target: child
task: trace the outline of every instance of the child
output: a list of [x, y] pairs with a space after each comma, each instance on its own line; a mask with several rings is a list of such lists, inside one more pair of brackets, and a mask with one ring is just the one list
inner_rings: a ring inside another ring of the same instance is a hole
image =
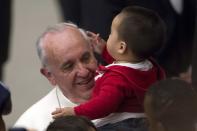
[[[162, 69], [153, 61], [149, 58], [157, 51], [158, 51], [164, 42], [165, 30], [163, 22], [158, 15], [154, 12], [150, 10], [140, 7], [127, 7], [120, 12], [113, 20], [111, 28], [111, 33], [108, 39], [106, 47], [108, 51], [104, 50], [105, 58], [109, 51], [110, 56], [114, 59], [113, 63], [105, 67], [100, 67], [98, 71], [99, 74], [96, 78], [96, 82], [92, 96], [92, 98], [87, 102], [73, 108], [67, 107], [62, 109], [58, 109], [52, 113], [54, 119], [55, 118], [67, 115], [82, 115], [86, 116], [91, 119], [94, 119], [106, 117], [106, 121], [109, 121], [109, 124], [100, 127], [101, 130], [118, 129], [117, 126], [121, 128], [121, 130], [129, 130], [134, 129], [136, 131], [145, 128], [143, 125], [144, 123], [144, 114], [143, 105], [144, 95], [149, 86], [155, 82], [164, 78], [164, 73]], [[108, 61], [111, 59], [108, 57]], [[135, 129], [132, 127], [136, 127]]]
[[49, 125], [46, 130], [47, 131], [97, 131], [96, 127], [95, 126], [88, 118], [80, 116], [64, 116], [66, 117], [61, 117], [55, 120], [51, 123]]
[[152, 85], [147, 92], [145, 96], [144, 106], [145, 108], [145, 112], [149, 121], [150, 125], [150, 130], [153, 131], [195, 131], [195, 124], [197, 121], [197, 98], [196, 93], [193, 89], [190, 84], [182, 80], [176, 79], [167, 79], [158, 82]]

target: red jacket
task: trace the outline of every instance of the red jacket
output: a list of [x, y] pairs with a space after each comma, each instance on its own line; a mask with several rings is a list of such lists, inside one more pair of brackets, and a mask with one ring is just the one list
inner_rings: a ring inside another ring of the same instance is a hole
[[88, 117], [91, 119], [95, 119], [104, 117], [110, 114], [110, 113], [119, 112], [124, 112], [143, 113], [143, 102], [145, 93], [149, 86], [155, 82], [165, 77], [165, 75], [163, 71], [155, 62], [151, 61], [153, 65], [153, 66], [150, 70], [146, 71], [142, 71], [128, 67], [124, 66], [117, 65], [113, 65], [106, 68], [107, 67], [101, 67], [100, 70], [101, 71], [105, 73], [101, 77], [96, 80], [96, 82], [91, 100], [74, 108], [75, 113], [78, 115], [83, 115]]

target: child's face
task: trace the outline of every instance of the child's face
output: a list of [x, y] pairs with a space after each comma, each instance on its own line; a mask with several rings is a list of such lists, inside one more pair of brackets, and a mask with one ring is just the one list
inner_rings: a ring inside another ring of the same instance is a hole
[[111, 32], [107, 41], [107, 49], [110, 55], [115, 59], [116, 59], [117, 51], [119, 46], [120, 40], [118, 38], [118, 34], [117, 29], [119, 25], [121, 20], [121, 16], [119, 15], [118, 15], [113, 19], [111, 27]]

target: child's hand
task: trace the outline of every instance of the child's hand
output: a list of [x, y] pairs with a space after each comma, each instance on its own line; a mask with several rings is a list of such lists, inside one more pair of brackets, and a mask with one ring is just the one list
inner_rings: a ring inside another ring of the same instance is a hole
[[66, 107], [62, 108], [58, 108], [53, 112], [51, 113], [53, 118], [53, 119], [57, 119], [57, 118], [69, 115], [75, 115], [74, 110], [72, 107]]
[[94, 51], [99, 54], [101, 54], [103, 50], [106, 45], [106, 41], [102, 39], [99, 35], [100, 34], [96, 34], [92, 32], [88, 31], [86, 31], [86, 35], [87, 34], [89, 38]]

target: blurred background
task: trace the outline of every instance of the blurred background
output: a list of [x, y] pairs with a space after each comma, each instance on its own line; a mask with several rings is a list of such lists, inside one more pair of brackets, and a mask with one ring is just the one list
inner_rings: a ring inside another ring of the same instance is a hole
[[20, 115], [29, 107], [43, 96], [50, 90], [52, 89], [51, 85], [48, 82], [39, 72], [40, 65], [35, 46], [36, 41], [39, 35], [45, 30], [48, 25], [52, 25], [60, 21], [60, 12], [56, 0], [13, 0], [12, 7], [12, 18], [11, 38], [9, 52], [9, 60], [6, 62], [4, 76], [4, 83], [9, 86], [12, 94], [13, 109], [11, 114], [4, 117], [6, 124], [8, 127], [12, 126]]

